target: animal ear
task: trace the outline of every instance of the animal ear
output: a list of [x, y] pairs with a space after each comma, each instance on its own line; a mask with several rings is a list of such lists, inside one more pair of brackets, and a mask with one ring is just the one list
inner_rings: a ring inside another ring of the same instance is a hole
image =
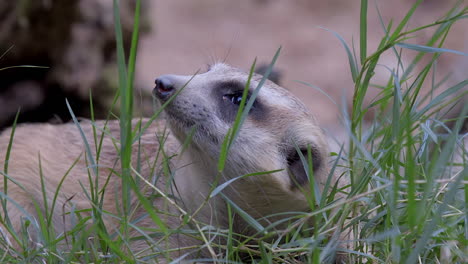
[[[278, 70], [274, 68], [273, 68], [270, 74], [269, 75], [268, 79], [278, 85], [280, 85], [280, 84], [282, 77], [282, 73]], [[269, 66], [268, 64], [261, 64], [257, 67], [256, 67], [255, 71], [257, 74], [264, 75], [266, 72]]]
[[[308, 152], [307, 148], [300, 148], [298, 152], [295, 148], [288, 152], [287, 158], [287, 169], [292, 181], [292, 187], [302, 186], [309, 182], [309, 176], [307, 175], [308, 165], [307, 161], [308, 159]], [[312, 171], [315, 172], [320, 168], [321, 164], [321, 158], [317, 149], [311, 146], [312, 164]]]

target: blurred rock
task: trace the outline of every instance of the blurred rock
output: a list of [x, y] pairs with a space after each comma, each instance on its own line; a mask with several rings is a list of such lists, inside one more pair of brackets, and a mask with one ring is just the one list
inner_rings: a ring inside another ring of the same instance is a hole
[[[110, 69], [115, 70], [115, 45], [113, 15], [113, 0], [77, 0], [73, 1], [45, 0], [43, 1], [0, 1], [0, 54], [5, 54], [0, 59], [0, 69], [12, 66], [25, 65], [47, 66], [47, 69], [31, 68], [13, 68], [0, 71], [0, 102], [10, 102], [0, 104], [0, 127], [10, 124], [19, 106], [23, 109], [19, 121], [47, 121], [55, 116], [63, 120], [68, 120], [70, 116], [65, 104], [65, 98], [69, 99], [76, 116], [89, 116], [89, 95], [92, 90], [95, 113], [100, 117], [104, 117], [108, 106], [108, 97], [113, 97], [115, 88], [102, 74]], [[130, 44], [135, 0], [121, 0], [121, 16], [124, 44], [128, 48]], [[29, 97], [9, 97], [21, 93], [28, 94], [28, 88], [36, 95], [33, 103]], [[145, 13], [142, 7], [143, 18]]]

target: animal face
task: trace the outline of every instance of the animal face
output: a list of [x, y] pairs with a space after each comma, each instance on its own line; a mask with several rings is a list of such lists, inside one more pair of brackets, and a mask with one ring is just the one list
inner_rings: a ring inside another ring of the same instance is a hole
[[[249, 173], [279, 169], [285, 169], [281, 172], [272, 174], [278, 185], [288, 189], [293, 189], [308, 182], [308, 177], [298, 151], [307, 159], [307, 149], [311, 149], [314, 174], [324, 174], [326, 170], [326, 145], [322, 133], [308, 109], [290, 92], [268, 80], [261, 88], [249, 113], [229, 153], [226, 170], [237, 175]], [[153, 94], [163, 103], [176, 95], [165, 109], [167, 121], [175, 135], [183, 142], [193, 130], [192, 144], [201, 154], [217, 160], [224, 139], [229, 129], [233, 124], [241, 103], [242, 95], [248, 79], [248, 73], [224, 64], [214, 64], [207, 72], [193, 76], [163, 75], [156, 79], [156, 87]], [[263, 76], [255, 74], [252, 78], [248, 93], [249, 98]], [[271, 182], [272, 178], [264, 179]]]

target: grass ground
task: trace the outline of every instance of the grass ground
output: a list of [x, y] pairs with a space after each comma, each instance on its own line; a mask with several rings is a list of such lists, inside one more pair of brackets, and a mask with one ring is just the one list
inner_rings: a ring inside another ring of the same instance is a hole
[[[456, 51], [444, 49], [443, 44], [452, 24], [467, 18], [468, 10], [461, 2], [443, 18], [422, 28], [408, 28], [407, 23], [420, 2], [418, 1], [401, 22], [381, 23], [385, 33], [376, 51], [367, 50], [367, 1], [361, 0], [360, 32], [358, 47], [346, 44], [339, 35], [334, 33], [346, 50], [354, 83], [354, 90], [352, 112], [343, 114], [350, 141], [339, 153], [331, 153], [335, 160], [333, 170], [347, 185], [339, 188], [329, 185], [315, 201], [310, 212], [292, 220], [287, 232], [278, 232], [276, 238], [266, 231], [268, 237], [247, 237], [233, 234], [231, 229], [216, 231], [227, 238], [223, 246], [206, 240], [203, 226], [189, 231], [213, 248], [225, 248], [224, 256], [216, 256], [218, 262], [234, 263], [243, 262], [266, 263], [322, 263], [330, 260], [336, 250], [347, 256], [347, 263], [468, 263], [468, 237], [466, 201], [468, 197], [468, 162], [466, 134], [461, 133], [468, 111], [467, 107], [454, 120], [445, 120], [444, 113], [456, 103], [456, 99], [467, 93], [468, 79], [463, 81], [434, 96], [422, 96], [419, 89], [428, 83], [435, 91], [441, 84], [433, 78], [439, 55], [446, 52], [467, 56]], [[120, 89], [115, 102], [120, 99], [119, 116], [121, 127], [122, 200], [118, 202], [122, 207], [120, 234], [109, 233], [100, 219], [104, 213], [98, 206], [92, 209], [92, 217], [80, 219], [75, 228], [66, 234], [71, 240], [70, 250], [62, 251], [57, 246], [64, 238], [64, 234], [55, 234], [49, 217], [45, 217], [41, 226], [42, 246], [31, 247], [24, 232], [19, 232], [16, 237], [23, 246], [20, 250], [0, 249], [0, 263], [127, 263], [150, 262], [155, 260], [124, 249], [129, 239], [127, 234], [132, 225], [127, 220], [131, 211], [129, 203], [131, 195], [137, 194], [143, 204], [149, 202], [135, 186], [138, 168], [132, 168], [131, 161], [136, 158], [131, 156], [131, 143], [138, 138], [137, 128], [132, 127], [133, 82], [138, 35], [139, 5], [136, 9], [134, 35], [128, 61], [124, 55], [117, 4], [115, 10]], [[390, 52], [400, 59], [407, 48], [419, 52], [410, 65], [399, 64], [393, 68], [387, 67], [391, 77], [371, 105], [364, 105], [364, 97], [368, 88], [373, 85], [374, 70], [380, 66], [381, 54]], [[218, 168], [222, 170], [230, 144], [242, 123], [242, 115], [249, 109], [241, 109], [220, 157]], [[407, 44], [412, 35], [428, 27], [437, 28], [426, 45]], [[336, 231], [351, 232], [348, 249], [337, 244]], [[372, 107], [376, 113], [371, 126], [364, 121], [364, 116]], [[94, 204], [100, 205], [101, 193], [94, 189], [89, 195]], [[148, 214], [157, 222], [161, 221], [155, 208], [146, 207]], [[9, 201], [5, 188], [0, 196], [3, 207]], [[8, 178], [8, 168], [6, 164], [1, 175]], [[161, 233], [167, 233], [169, 228], [161, 223]], [[3, 215], [1, 221], [8, 227], [8, 218]], [[257, 225], [256, 221], [245, 217], [250, 225]], [[101, 136], [100, 131], [95, 131], [95, 141]], [[314, 226], [307, 225], [308, 219], [313, 219]], [[88, 160], [92, 163], [99, 162], [95, 157]], [[8, 243], [0, 238], [1, 245]], [[94, 153], [88, 145], [87, 152]]]

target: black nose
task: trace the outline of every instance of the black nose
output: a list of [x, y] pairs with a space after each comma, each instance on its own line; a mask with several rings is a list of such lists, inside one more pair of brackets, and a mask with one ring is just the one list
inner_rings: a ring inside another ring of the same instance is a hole
[[156, 85], [153, 91], [153, 95], [160, 99], [164, 101], [168, 99], [174, 94], [176, 90], [173, 82], [169, 77], [165, 76], [161, 76], [154, 81]]

